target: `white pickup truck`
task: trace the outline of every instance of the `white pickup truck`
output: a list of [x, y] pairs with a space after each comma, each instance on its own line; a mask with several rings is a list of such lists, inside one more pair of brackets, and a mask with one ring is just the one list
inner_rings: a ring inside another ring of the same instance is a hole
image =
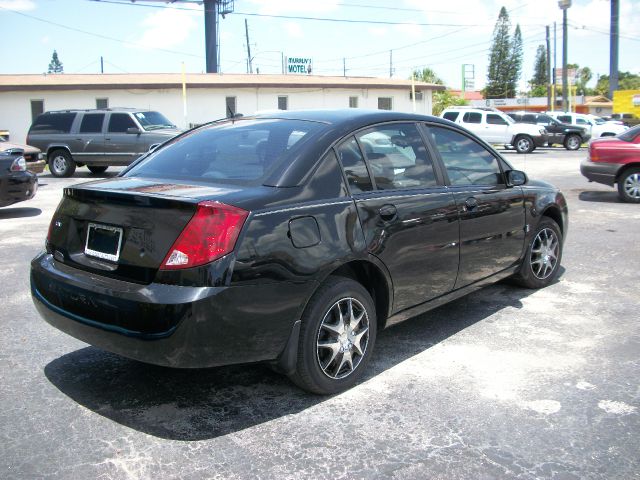
[[586, 127], [591, 134], [591, 139], [596, 139], [602, 137], [615, 136], [627, 130], [629, 128], [620, 123], [606, 121], [596, 116], [588, 114], [583, 114], [571, 112], [547, 112], [548, 115], [564, 123]]
[[488, 143], [503, 145], [507, 148], [512, 147], [519, 153], [529, 153], [537, 147], [548, 145], [548, 134], [544, 128], [537, 125], [522, 123], [517, 123], [506, 114], [494, 108], [456, 107], [449, 107], [442, 112], [441, 117], [463, 126]]

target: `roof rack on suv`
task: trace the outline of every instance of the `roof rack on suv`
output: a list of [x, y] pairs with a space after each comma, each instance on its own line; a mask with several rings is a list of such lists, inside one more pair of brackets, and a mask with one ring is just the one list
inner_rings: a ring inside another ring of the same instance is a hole
[[69, 113], [86, 112], [109, 111], [118, 111], [127, 112], [140, 111], [141, 109], [130, 107], [110, 107], [106, 108], [86, 109], [73, 109], [55, 110], [51, 110], [44, 113]]
[[464, 105], [460, 106], [450, 106], [446, 108], [449, 110], [458, 110], [456, 109], [464, 110], [469, 109], [487, 111], [499, 112], [503, 113], [505, 113], [500, 110], [496, 108], [492, 107], [477, 106]]

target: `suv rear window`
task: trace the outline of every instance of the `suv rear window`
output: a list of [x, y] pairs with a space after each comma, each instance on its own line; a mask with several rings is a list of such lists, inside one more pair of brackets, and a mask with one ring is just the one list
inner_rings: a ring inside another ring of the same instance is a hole
[[60, 134], [69, 133], [76, 115], [76, 113], [68, 113], [46, 113], [38, 116], [30, 128], [30, 133], [47, 134]]
[[231, 120], [202, 127], [174, 139], [128, 171], [124, 176], [131, 177], [181, 179], [218, 183], [230, 183], [244, 185], [259, 185], [270, 175], [282, 166], [287, 164], [315, 137], [314, 133], [323, 128], [322, 124], [308, 121], [266, 119], [262, 120]]
[[80, 129], [80, 133], [101, 133], [105, 114], [84, 114], [81, 124]]

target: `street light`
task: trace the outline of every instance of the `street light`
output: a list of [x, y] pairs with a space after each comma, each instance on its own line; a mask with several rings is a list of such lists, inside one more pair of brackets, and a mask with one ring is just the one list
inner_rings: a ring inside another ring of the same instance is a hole
[[569, 92], [567, 64], [568, 41], [567, 28], [567, 11], [571, 6], [573, 0], [559, 0], [558, 3], [559, 7], [563, 12], [563, 71], [562, 76], [563, 98], [563, 111], [568, 111], [568, 98]]

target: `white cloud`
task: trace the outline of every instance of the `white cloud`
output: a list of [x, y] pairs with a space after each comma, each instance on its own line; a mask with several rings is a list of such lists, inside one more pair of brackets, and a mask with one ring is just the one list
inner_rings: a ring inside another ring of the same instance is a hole
[[18, 11], [23, 11], [34, 10], [36, 7], [35, 2], [31, 0], [0, 0], [0, 7], [3, 8]]
[[288, 36], [294, 38], [300, 38], [304, 37], [303, 30], [300, 24], [295, 22], [285, 22], [283, 26]]
[[373, 36], [378, 37], [383, 37], [387, 35], [389, 30], [387, 27], [383, 27], [377, 26], [375, 27], [369, 27], [368, 29], [368, 33]]
[[142, 22], [142, 27], [144, 31], [141, 38], [136, 42], [140, 47], [167, 48], [174, 47], [183, 43], [188, 37], [191, 32], [196, 29], [202, 15], [201, 7], [195, 6], [185, 10], [186, 4], [182, 4], [180, 9], [168, 7], [147, 16]]
[[50, 43], [50, 37], [48, 36], [43, 36], [41, 39], [41, 43], [45, 45]]
[[423, 28], [422, 26], [414, 24], [409, 24], [407, 25], [395, 25], [394, 28], [397, 32], [406, 35], [406, 37], [413, 40], [416, 39], [420, 39], [424, 37]]
[[[309, 14], [333, 11], [338, 7], [339, 0], [280, 0], [276, 1], [272, 0], [249, 0], [249, 2], [258, 8], [259, 13], [263, 14], [278, 15], [300, 14], [302, 13]], [[247, 11], [254, 11], [254, 8], [248, 6]], [[243, 9], [237, 9], [240, 11]]]

